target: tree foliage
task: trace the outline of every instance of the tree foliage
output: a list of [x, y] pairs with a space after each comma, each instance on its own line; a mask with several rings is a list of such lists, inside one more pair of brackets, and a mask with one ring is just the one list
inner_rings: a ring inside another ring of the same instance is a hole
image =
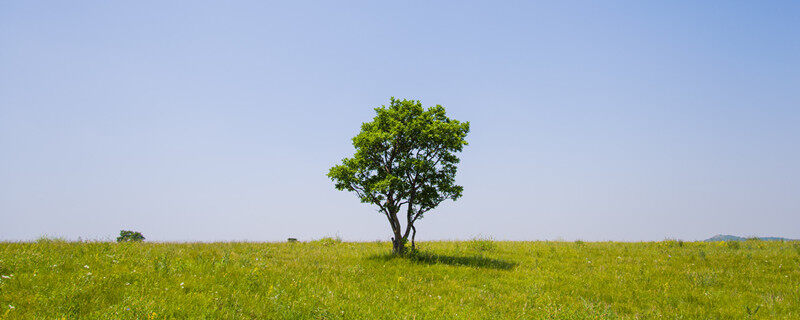
[[117, 242], [140, 242], [144, 240], [146, 238], [139, 232], [126, 230], [122, 230], [121, 229], [120, 234], [117, 238]]
[[[425, 109], [419, 101], [391, 98], [389, 106], [375, 108], [376, 115], [372, 121], [362, 124], [360, 133], [352, 139], [356, 152], [352, 158], [343, 159], [342, 163], [331, 168], [328, 174], [337, 189], [356, 192], [361, 202], [376, 205], [389, 222], [393, 233], [394, 252], [403, 253], [410, 233], [413, 249], [416, 230], [414, 224], [428, 212], [447, 199], [455, 200], [462, 196], [463, 187], [455, 184], [455, 177], [460, 159], [455, 155], [467, 145], [465, 138], [469, 131], [469, 123], [447, 118], [444, 107], [438, 105]], [[405, 214], [405, 231], [401, 225], [401, 218]]]

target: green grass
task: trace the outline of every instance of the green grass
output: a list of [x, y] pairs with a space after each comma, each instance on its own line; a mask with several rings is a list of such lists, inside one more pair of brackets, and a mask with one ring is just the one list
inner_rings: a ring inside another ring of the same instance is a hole
[[145, 319], [149, 318], [234, 319], [704, 319], [800, 319], [800, 243], [756, 241], [707, 243], [670, 241], [641, 243], [588, 242], [496, 242], [478, 239], [464, 242], [422, 242], [421, 253], [409, 259], [390, 256], [390, 243], [347, 243], [335, 239], [304, 243], [125, 243], [42, 241], [31, 243], [0, 243], [0, 293], [0, 318], [75, 319]]

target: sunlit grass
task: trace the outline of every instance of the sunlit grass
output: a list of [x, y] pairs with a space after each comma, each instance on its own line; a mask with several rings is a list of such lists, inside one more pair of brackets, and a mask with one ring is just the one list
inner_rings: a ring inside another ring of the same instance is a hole
[[421, 252], [413, 257], [392, 257], [390, 243], [347, 243], [333, 238], [309, 243], [138, 243], [72, 242], [46, 240], [30, 243], [0, 243], [0, 318], [83, 319], [163, 319], [167, 318], [290, 319], [402, 319], [425, 318], [472, 319], [476, 318], [521, 319], [800, 319], [800, 243], [753, 241], [708, 243], [671, 241], [640, 243], [588, 242], [499, 242], [483, 239], [461, 242], [420, 242]]

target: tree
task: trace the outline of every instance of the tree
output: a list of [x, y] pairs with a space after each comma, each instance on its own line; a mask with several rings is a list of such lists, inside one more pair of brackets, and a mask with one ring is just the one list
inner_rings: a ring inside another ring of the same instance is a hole
[[117, 242], [140, 242], [144, 240], [146, 238], [139, 232], [132, 231], [126, 230], [122, 230], [120, 231], [120, 235], [121, 236], [117, 237]]
[[[455, 154], [467, 145], [465, 138], [469, 130], [469, 122], [461, 122], [448, 118], [445, 113], [445, 108], [439, 105], [425, 109], [418, 100], [399, 100], [392, 97], [389, 106], [375, 108], [376, 115], [372, 121], [362, 124], [360, 133], [352, 139], [356, 151], [353, 157], [343, 159], [342, 163], [331, 168], [327, 175], [335, 184], [336, 189], [355, 192], [362, 203], [374, 204], [389, 222], [393, 235], [393, 252], [404, 255], [410, 233], [412, 250], [415, 249], [416, 222], [446, 199], [456, 200], [462, 195], [463, 187], [455, 184], [455, 177], [460, 160]], [[398, 215], [405, 211], [405, 231]]]

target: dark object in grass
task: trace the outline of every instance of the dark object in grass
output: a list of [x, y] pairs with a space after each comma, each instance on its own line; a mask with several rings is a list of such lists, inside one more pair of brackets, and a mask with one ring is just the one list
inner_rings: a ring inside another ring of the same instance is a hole
[[287, 242], [296, 242], [298, 241], [297, 238], [289, 238], [288, 237]]
[[126, 230], [121, 230], [120, 233], [119, 237], [116, 238], [117, 242], [140, 242], [144, 240], [146, 238], [139, 232], [132, 231]]

